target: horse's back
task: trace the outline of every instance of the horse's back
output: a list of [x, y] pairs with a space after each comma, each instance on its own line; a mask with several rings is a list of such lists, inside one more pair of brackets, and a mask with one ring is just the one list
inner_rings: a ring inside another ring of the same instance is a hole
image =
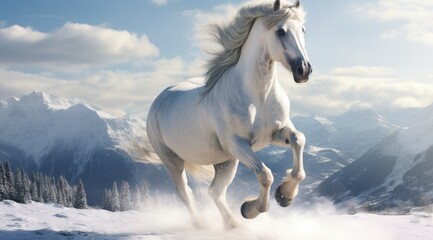
[[[177, 126], [176, 122], [186, 117], [185, 113], [197, 110], [186, 106], [193, 106], [199, 104], [199, 97], [200, 85], [187, 82], [181, 82], [167, 88], [161, 92], [153, 102], [148, 114], [147, 123], [148, 135], [154, 135], [156, 131], [166, 130], [170, 131], [172, 127]], [[150, 138], [154, 138], [154, 136], [149, 136]], [[190, 114], [189, 117], [193, 117]]]

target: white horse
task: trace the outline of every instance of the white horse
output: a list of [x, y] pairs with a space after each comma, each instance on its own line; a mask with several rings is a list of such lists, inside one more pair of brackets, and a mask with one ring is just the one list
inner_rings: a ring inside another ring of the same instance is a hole
[[[301, 132], [297, 131], [289, 118], [290, 101], [277, 80], [276, 61], [293, 73], [294, 82], [300, 83], [307, 81], [312, 70], [304, 45], [304, 13], [298, 0], [293, 5], [283, 4], [278, 0], [272, 3], [260, 3], [245, 5], [239, 9], [235, 18], [226, 25], [219, 24], [211, 25], [212, 34], [223, 48], [209, 60], [205, 85], [183, 82], [167, 88], [154, 101], [148, 114], [147, 123], [147, 133], [153, 150], [144, 144], [135, 147], [147, 161], [154, 151], [169, 172], [181, 198], [186, 205], [195, 223], [201, 225], [191, 189], [187, 185], [186, 170], [194, 176], [213, 177], [209, 190], [210, 195], [216, 204], [227, 227], [234, 227], [238, 224], [235, 216], [227, 205], [225, 198], [227, 189], [234, 178], [239, 161], [254, 172], [261, 187], [260, 193], [257, 199], [246, 201], [241, 208], [242, 217], [251, 219], [268, 210], [270, 189], [274, 179], [270, 169], [256, 156], [254, 152], [270, 144], [293, 148], [293, 169], [288, 169], [286, 177], [278, 188], [275, 195], [277, 202], [284, 207], [288, 206], [297, 194], [299, 182], [305, 178], [302, 155], [306, 137]], [[210, 172], [208, 167], [214, 168]]]

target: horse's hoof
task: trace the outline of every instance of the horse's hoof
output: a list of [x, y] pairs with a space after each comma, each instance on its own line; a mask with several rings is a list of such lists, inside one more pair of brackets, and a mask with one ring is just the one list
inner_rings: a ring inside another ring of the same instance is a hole
[[240, 225], [240, 223], [236, 220], [233, 219], [227, 222], [225, 222], [225, 228], [228, 230], [237, 229]]
[[292, 201], [292, 199], [290, 199], [284, 196], [281, 191], [281, 186], [279, 186], [276, 190], [275, 194], [275, 198], [278, 204], [282, 207], [287, 207], [291, 205]]
[[258, 216], [261, 212], [256, 209], [253, 203], [253, 201], [246, 201], [248, 202], [244, 202], [241, 207], [241, 212], [242, 216], [246, 219], [252, 219]]

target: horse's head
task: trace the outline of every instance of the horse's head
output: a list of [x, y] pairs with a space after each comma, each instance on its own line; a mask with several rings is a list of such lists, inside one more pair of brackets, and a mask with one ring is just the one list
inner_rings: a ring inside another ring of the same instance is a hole
[[285, 6], [280, 4], [280, 0], [276, 0], [274, 3], [274, 8], [275, 14], [284, 16], [276, 22], [274, 22], [270, 25], [268, 33], [268, 47], [272, 59], [282, 64], [286, 68], [292, 72], [295, 82], [300, 83], [308, 81], [309, 76], [312, 72], [312, 67], [309, 61], [305, 47], [304, 35], [305, 33], [305, 28], [303, 24], [303, 16], [299, 16], [296, 14], [302, 14], [302, 12], [299, 0], [297, 0], [292, 6]]

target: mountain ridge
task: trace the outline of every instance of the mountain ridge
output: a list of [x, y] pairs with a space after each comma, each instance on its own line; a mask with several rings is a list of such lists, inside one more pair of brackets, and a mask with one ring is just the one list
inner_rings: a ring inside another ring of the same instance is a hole
[[380, 143], [369, 150], [363, 156], [344, 168], [335, 173], [318, 186], [318, 191], [321, 195], [329, 197], [336, 202], [343, 202], [351, 199], [355, 199], [368, 208], [376, 210], [382, 210], [388, 208], [399, 208], [411, 206], [421, 206], [433, 202], [433, 112], [431, 106], [423, 109], [413, 120], [411, 127], [402, 128], [386, 138]]
[[[147, 165], [134, 162], [134, 160], [118, 147], [131, 139], [145, 138], [145, 120], [138, 116], [127, 116], [116, 118], [88, 104], [79, 98], [70, 100], [35, 91], [30, 94], [0, 102], [0, 160], [12, 159], [13, 164], [28, 171], [39, 171], [56, 176], [63, 175], [72, 183], [81, 177], [89, 189], [89, 204], [95, 203], [105, 187], [110, 187], [113, 181], [128, 180], [132, 186], [146, 181], [157, 190], [174, 190], [165, 169], [159, 166]], [[402, 128], [381, 115], [369, 110], [351, 111], [335, 116], [293, 116], [292, 120], [295, 126], [307, 136], [307, 143], [304, 154], [304, 162], [308, 177], [301, 185], [301, 193], [311, 193], [325, 179], [349, 165], [394, 132]], [[292, 154], [290, 149], [271, 146], [256, 153], [274, 173], [277, 184], [284, 176], [286, 169], [291, 168]], [[254, 176], [248, 169], [240, 167], [232, 188], [253, 192], [257, 190], [258, 185]]]

